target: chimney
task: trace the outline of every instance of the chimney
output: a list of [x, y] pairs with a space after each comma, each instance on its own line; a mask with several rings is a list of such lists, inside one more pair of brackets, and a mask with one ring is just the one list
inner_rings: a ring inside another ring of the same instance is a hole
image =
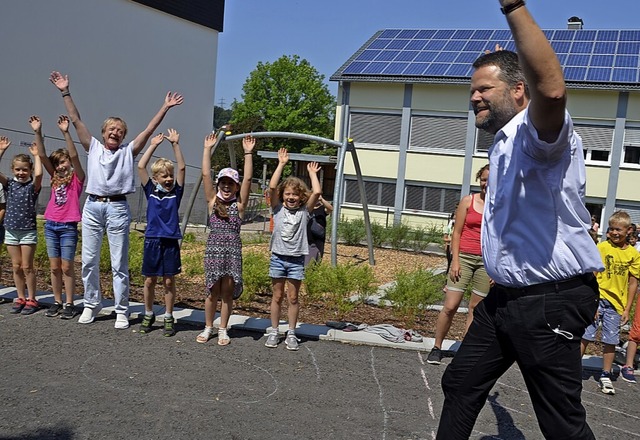
[[568, 24], [567, 22], [568, 29], [579, 30], [583, 29], [584, 24], [582, 19], [576, 16], [573, 16], [568, 19]]

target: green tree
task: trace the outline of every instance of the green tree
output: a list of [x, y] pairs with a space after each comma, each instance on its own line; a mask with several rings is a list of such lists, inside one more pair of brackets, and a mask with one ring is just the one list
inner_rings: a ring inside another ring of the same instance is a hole
[[219, 106], [214, 106], [214, 128], [217, 129], [230, 122], [232, 118], [232, 109], [225, 109]]
[[[300, 59], [298, 55], [290, 56], [284, 55], [272, 63], [258, 63], [256, 69], [252, 71], [243, 86], [242, 102], [234, 101], [232, 105], [233, 118], [232, 122], [234, 132], [267, 131], [275, 131], [296, 132], [324, 137], [332, 139], [333, 135], [335, 111], [335, 99], [324, 82], [324, 78], [306, 59]], [[336, 151], [334, 147], [298, 140], [276, 139], [265, 139], [261, 148], [268, 150], [276, 150], [285, 145], [290, 152], [312, 154], [335, 155]]]

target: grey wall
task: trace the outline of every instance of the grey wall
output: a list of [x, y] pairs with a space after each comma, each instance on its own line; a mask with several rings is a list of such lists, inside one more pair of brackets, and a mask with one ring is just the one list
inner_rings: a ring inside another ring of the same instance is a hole
[[[199, 173], [203, 138], [212, 127], [218, 32], [140, 4], [124, 0], [4, 0], [0, 17], [0, 53], [2, 57], [2, 73], [0, 77], [0, 135], [10, 136], [13, 144], [0, 164], [0, 171], [7, 173], [11, 156], [24, 151], [19, 142], [31, 142], [33, 138], [27, 121], [30, 114], [39, 114], [43, 120], [45, 136], [60, 137], [56, 124], [57, 116], [65, 111], [59, 91], [47, 80], [51, 71], [58, 70], [69, 75], [72, 94], [83, 119], [94, 136], [100, 139], [100, 126], [107, 116], [121, 116], [127, 123], [130, 131], [126, 139], [131, 139], [144, 128], [160, 107], [167, 91], [177, 91], [185, 96], [184, 104], [171, 110], [158, 130], [176, 128], [181, 134], [181, 143], [187, 162], [195, 168], [188, 168], [187, 181], [193, 181]], [[173, 152], [166, 141], [158, 150], [158, 155], [172, 158]], [[63, 146], [63, 142], [46, 139], [47, 152]], [[78, 139], [73, 129], [72, 138]]]

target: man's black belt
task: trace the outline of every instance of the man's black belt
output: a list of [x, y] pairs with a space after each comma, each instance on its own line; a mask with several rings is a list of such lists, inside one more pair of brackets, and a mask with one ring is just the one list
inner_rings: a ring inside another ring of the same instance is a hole
[[106, 202], [104, 203], [113, 202], [126, 201], [126, 195], [122, 195], [100, 196], [89, 194], [89, 199], [94, 202]]
[[542, 283], [524, 287], [509, 287], [498, 284], [495, 286], [499, 291], [516, 296], [522, 296], [541, 295], [551, 293], [555, 293], [589, 284], [594, 278], [592, 272], [564, 280]]

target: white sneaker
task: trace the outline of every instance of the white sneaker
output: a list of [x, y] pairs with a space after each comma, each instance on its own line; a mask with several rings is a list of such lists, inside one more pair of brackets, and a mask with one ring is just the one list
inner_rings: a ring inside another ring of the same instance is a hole
[[81, 315], [77, 323], [84, 324], [89, 324], [93, 322], [98, 315], [102, 309], [102, 305], [98, 303], [94, 308], [90, 308], [85, 306]]
[[129, 328], [129, 321], [127, 315], [123, 313], [120, 313], [116, 314], [116, 319], [114, 327], [117, 329], [125, 329]]

